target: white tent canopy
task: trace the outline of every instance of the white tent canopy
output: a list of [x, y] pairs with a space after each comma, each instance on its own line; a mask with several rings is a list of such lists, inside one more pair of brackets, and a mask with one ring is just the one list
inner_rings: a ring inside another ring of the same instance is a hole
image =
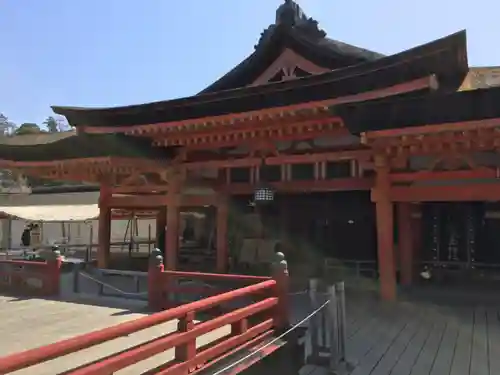
[[94, 219], [99, 216], [99, 209], [97, 204], [81, 204], [77, 205], [42, 205], [20, 206], [0, 206], [0, 212], [13, 217], [30, 221], [54, 222], [73, 221], [82, 221]]

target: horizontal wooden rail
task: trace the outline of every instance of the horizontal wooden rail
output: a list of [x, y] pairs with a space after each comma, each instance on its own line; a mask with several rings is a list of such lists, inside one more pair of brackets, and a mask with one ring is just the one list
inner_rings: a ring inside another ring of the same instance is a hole
[[9, 265], [13, 267], [19, 266], [33, 268], [39, 268], [43, 269], [47, 266], [47, 262], [45, 261], [34, 261], [14, 260], [0, 260], [0, 264], [4, 264]]
[[[194, 340], [198, 337], [229, 324], [235, 323], [250, 316], [271, 308], [277, 305], [277, 298], [269, 298], [247, 307], [242, 308], [204, 323], [197, 324], [194, 328], [186, 332], [176, 332], [147, 342], [128, 349], [126, 353], [121, 354], [117, 356], [113, 356], [71, 372], [71, 375], [95, 375], [113, 373], [165, 351]], [[272, 328], [273, 319], [269, 319], [264, 322], [263, 328], [268, 329]]]
[[185, 277], [186, 278], [194, 278], [202, 280], [226, 280], [244, 282], [259, 282], [273, 279], [271, 277], [246, 275], [232, 274], [205, 273], [192, 272], [172, 271], [164, 271], [163, 274], [169, 276], [173, 276], [179, 278]]
[[[189, 314], [207, 310], [223, 303], [242, 297], [269, 290], [278, 291], [279, 287], [276, 280], [268, 280], [187, 304], [132, 321], [126, 322], [110, 327], [41, 347], [14, 354], [0, 359], [0, 374], [5, 374], [22, 369], [89, 348], [120, 337], [126, 336], [145, 329], [176, 319], [183, 319]], [[195, 339], [197, 334], [221, 327], [229, 322], [236, 322], [239, 318], [276, 306], [276, 312], [273, 316], [275, 326], [280, 327], [284, 322], [282, 316], [285, 305], [282, 301], [278, 302], [278, 298], [269, 298], [210, 321], [196, 325], [193, 329], [182, 333], [182, 335], [176, 334], [154, 340], [128, 352], [133, 359], [139, 358], [139, 352], [143, 355], [142, 360], [146, 359], [144, 353], [160, 351], [185, 342], [184, 340]], [[115, 363], [123, 364], [124, 359], [114, 359]], [[102, 372], [84, 372], [81, 374], [102, 374]], [[124, 358], [129, 358], [127, 354], [123, 354]], [[113, 358], [121, 358], [120, 354]]]

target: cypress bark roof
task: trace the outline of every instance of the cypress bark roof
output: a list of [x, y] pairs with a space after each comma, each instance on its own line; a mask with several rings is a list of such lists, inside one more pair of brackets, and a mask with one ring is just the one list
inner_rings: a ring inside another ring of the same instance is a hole
[[0, 160], [25, 161], [42, 161], [63, 160], [83, 158], [104, 157], [141, 158], [156, 159], [163, 159], [172, 157], [172, 150], [152, 147], [149, 139], [128, 136], [121, 134], [81, 134], [77, 135], [76, 132], [46, 134], [42, 136], [23, 135], [5, 139], [0, 145]]
[[430, 43], [390, 56], [321, 74], [288, 81], [203, 94], [184, 98], [137, 105], [109, 108], [83, 108], [54, 106], [53, 111], [66, 117], [72, 126], [103, 126], [107, 127], [141, 125], [208, 117], [290, 105], [345, 96], [388, 87], [435, 74], [443, 91], [455, 91], [461, 84], [468, 71], [465, 30]]
[[369, 102], [349, 104], [332, 107], [331, 111], [342, 118], [349, 131], [355, 134], [367, 131], [374, 131], [419, 126], [462, 122], [500, 118], [500, 87], [439, 94], [408, 98], [395, 98]]

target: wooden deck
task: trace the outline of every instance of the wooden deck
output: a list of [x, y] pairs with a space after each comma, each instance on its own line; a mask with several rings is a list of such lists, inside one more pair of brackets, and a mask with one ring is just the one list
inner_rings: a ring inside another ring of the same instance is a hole
[[[137, 301], [123, 301], [123, 304], [136, 305], [133, 309], [120, 307], [121, 302], [99, 300], [109, 305], [113, 304], [117, 307], [100, 306], [89, 300], [82, 303], [56, 301], [33, 298], [19, 299], [11, 297], [0, 296], [0, 329], [2, 337], [0, 341], [0, 356], [6, 355], [52, 343], [81, 334], [104, 328], [126, 321], [138, 318], [147, 314]], [[72, 354], [23, 370], [11, 373], [17, 375], [27, 374], [50, 375], [58, 374], [75, 367], [120, 351], [177, 330], [177, 321], [170, 321], [160, 325]], [[174, 354], [172, 349], [116, 373], [136, 375], [173, 359]], [[197, 346], [205, 345], [229, 333], [231, 327], [223, 327], [200, 338], [197, 342]]]
[[[356, 367], [350, 375], [500, 375], [500, 303], [494, 303], [490, 298], [486, 304], [467, 305], [463, 302], [445, 303], [437, 304], [424, 301], [387, 304], [378, 302], [373, 298], [352, 298], [347, 299], [348, 330], [347, 358]], [[300, 375], [323, 375], [328, 373], [325, 369], [309, 365], [302, 369]]]

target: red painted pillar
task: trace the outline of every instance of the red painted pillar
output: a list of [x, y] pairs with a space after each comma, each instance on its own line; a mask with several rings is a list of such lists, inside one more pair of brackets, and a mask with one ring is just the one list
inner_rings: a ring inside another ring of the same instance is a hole
[[418, 264], [421, 260], [422, 246], [422, 205], [420, 204], [413, 205], [412, 220], [413, 245], [413, 259], [416, 266], [418, 267]]
[[379, 280], [380, 288], [380, 295], [383, 300], [392, 301], [397, 299], [397, 289], [394, 250], [394, 227], [393, 206], [389, 196], [390, 187], [389, 174], [389, 167], [386, 158], [378, 156], [375, 158], [376, 180], [375, 188], [376, 204], [376, 215], [378, 254]]
[[217, 208], [217, 216], [216, 231], [217, 235], [216, 242], [216, 268], [217, 272], [222, 273], [227, 272], [228, 268], [228, 216], [229, 210], [228, 203], [227, 199], [223, 198], [219, 200]]
[[400, 253], [400, 281], [402, 285], [408, 286], [412, 284], [414, 271], [414, 235], [412, 225], [412, 214], [413, 208], [411, 203], [398, 203], [398, 218], [399, 240], [399, 244], [398, 249]]
[[111, 223], [111, 207], [109, 207], [109, 200], [112, 194], [109, 186], [101, 183], [100, 189], [99, 206], [98, 231], [97, 268], [109, 268], [110, 252]]

